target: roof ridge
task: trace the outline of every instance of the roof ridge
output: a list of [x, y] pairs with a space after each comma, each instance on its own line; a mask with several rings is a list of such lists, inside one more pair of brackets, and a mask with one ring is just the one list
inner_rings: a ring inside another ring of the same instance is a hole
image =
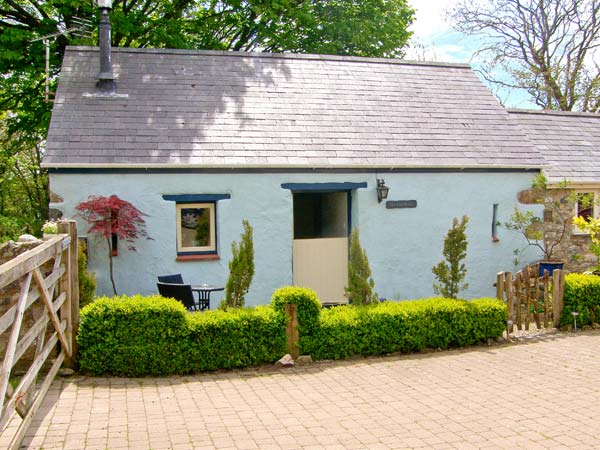
[[511, 114], [523, 114], [552, 115], [556, 116], [579, 117], [591, 117], [600, 119], [600, 113], [589, 112], [571, 111], [547, 110], [515, 109], [517, 108], [506, 108], [507, 112]]
[[[397, 58], [365, 57], [341, 55], [314, 54], [278, 53], [247, 52], [231, 51], [207, 50], [181, 49], [151, 48], [139, 48], [113, 47], [110, 51], [121, 53], [145, 53], [178, 54], [213, 55], [232, 57], [248, 57], [270, 59], [311, 60], [334, 61], [359, 62], [382, 64], [388, 64], [437, 67], [460, 68], [472, 69], [468, 63], [437, 62], [431, 61], [419, 61], [405, 60]], [[99, 51], [98, 47], [84, 46], [67, 46], [67, 50], [80, 51]]]

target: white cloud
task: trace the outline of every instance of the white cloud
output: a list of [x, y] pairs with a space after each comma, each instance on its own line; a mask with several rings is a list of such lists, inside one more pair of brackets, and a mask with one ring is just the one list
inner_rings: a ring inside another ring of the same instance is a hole
[[456, 4], [458, 0], [410, 0], [409, 4], [416, 9], [416, 20], [410, 28], [418, 39], [425, 39], [432, 35], [449, 30], [451, 26], [449, 21], [446, 17], [445, 11]]
[[409, 0], [409, 4], [417, 10], [415, 20], [410, 29], [414, 34], [407, 52], [407, 59], [432, 60], [450, 62], [469, 62], [475, 49], [465, 40], [464, 36], [452, 30], [451, 22], [447, 15], [447, 11], [456, 5], [458, 0]]

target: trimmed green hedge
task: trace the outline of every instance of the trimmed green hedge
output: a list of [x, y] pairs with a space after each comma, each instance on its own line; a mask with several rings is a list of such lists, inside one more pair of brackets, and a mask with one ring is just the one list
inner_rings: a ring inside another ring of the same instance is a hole
[[284, 303], [297, 303], [302, 332], [300, 345], [303, 353], [312, 355], [314, 359], [341, 358], [356, 354], [371, 355], [400, 351], [407, 352], [420, 350], [427, 347], [438, 348], [472, 344], [501, 335], [505, 328], [506, 308], [501, 301], [490, 299], [467, 301], [437, 298], [416, 301], [388, 302], [365, 306], [344, 306], [322, 310], [314, 292], [307, 289], [287, 287], [275, 292], [272, 306], [239, 309], [219, 310], [189, 314], [178, 301], [157, 296], [143, 296], [102, 298], [83, 308], [78, 337], [81, 369], [94, 374], [109, 374], [130, 376], [180, 374], [209, 370], [237, 368], [272, 362], [281, 357], [286, 350]]
[[242, 367], [275, 361], [285, 353], [285, 318], [268, 307], [235, 310], [226, 312], [217, 310], [199, 314], [188, 314], [180, 302], [158, 296], [142, 297], [143, 296], [102, 298], [82, 309], [78, 339], [81, 369], [95, 374], [108, 373], [128, 376], [178, 374], [214, 369]]
[[595, 275], [569, 274], [565, 276], [564, 299], [564, 305], [560, 320], [561, 325], [573, 325], [573, 317], [570, 313], [574, 311], [580, 312], [576, 322], [581, 326], [591, 324], [592, 320], [596, 322], [600, 322], [600, 276]]
[[188, 325], [190, 333], [185, 343], [184, 351], [188, 359], [188, 366], [190, 371], [198, 371], [246, 367], [268, 362], [273, 362], [282, 357], [286, 351], [285, 317], [267, 306], [251, 308], [208, 311], [200, 314], [188, 314]]
[[186, 311], [182, 304], [172, 299], [166, 299], [157, 295], [148, 297], [137, 296], [127, 297], [100, 298], [82, 309], [79, 332], [77, 337], [80, 353], [79, 362], [81, 369], [95, 374], [106, 373], [131, 376], [150, 374], [166, 374], [182, 372], [181, 367], [185, 365], [185, 357], [180, 350], [180, 344], [189, 334], [186, 318]]
[[337, 359], [357, 354], [364, 355], [372, 355], [400, 351], [405, 352], [418, 351], [428, 347], [441, 348], [474, 344], [489, 338], [499, 337], [505, 329], [506, 317], [506, 307], [501, 301], [494, 299], [481, 299], [469, 301], [438, 298], [428, 299], [398, 302], [388, 302], [365, 306], [344, 306], [322, 311], [317, 330], [308, 340], [306, 351], [316, 359]]

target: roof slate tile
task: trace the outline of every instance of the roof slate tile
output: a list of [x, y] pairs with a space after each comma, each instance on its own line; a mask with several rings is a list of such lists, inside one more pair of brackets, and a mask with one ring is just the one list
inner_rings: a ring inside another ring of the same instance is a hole
[[[177, 50], [113, 49], [112, 55], [118, 93], [128, 97], [94, 97], [99, 55], [96, 48], [70, 47], [66, 51], [49, 132], [44, 166], [94, 165], [145, 166], [168, 165], [241, 167], [245, 166], [382, 167], [496, 167], [539, 168], [545, 162], [525, 135], [468, 66], [461, 65], [317, 55], [261, 54]], [[588, 146], [588, 137], [577, 139], [577, 146]]]
[[543, 170], [549, 182], [554, 183], [561, 182], [566, 179], [571, 182], [580, 183], [600, 183], [600, 126], [600, 114], [594, 113], [587, 113], [547, 111], [508, 110], [514, 123], [518, 124], [541, 153], [549, 165]]

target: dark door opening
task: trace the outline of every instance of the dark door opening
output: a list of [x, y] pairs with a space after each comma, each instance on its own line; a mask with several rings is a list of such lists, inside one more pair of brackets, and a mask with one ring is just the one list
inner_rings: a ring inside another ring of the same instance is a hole
[[348, 237], [348, 192], [334, 192], [332, 193], [294, 193], [293, 197], [294, 217], [294, 239], [310, 239], [323, 238]]

